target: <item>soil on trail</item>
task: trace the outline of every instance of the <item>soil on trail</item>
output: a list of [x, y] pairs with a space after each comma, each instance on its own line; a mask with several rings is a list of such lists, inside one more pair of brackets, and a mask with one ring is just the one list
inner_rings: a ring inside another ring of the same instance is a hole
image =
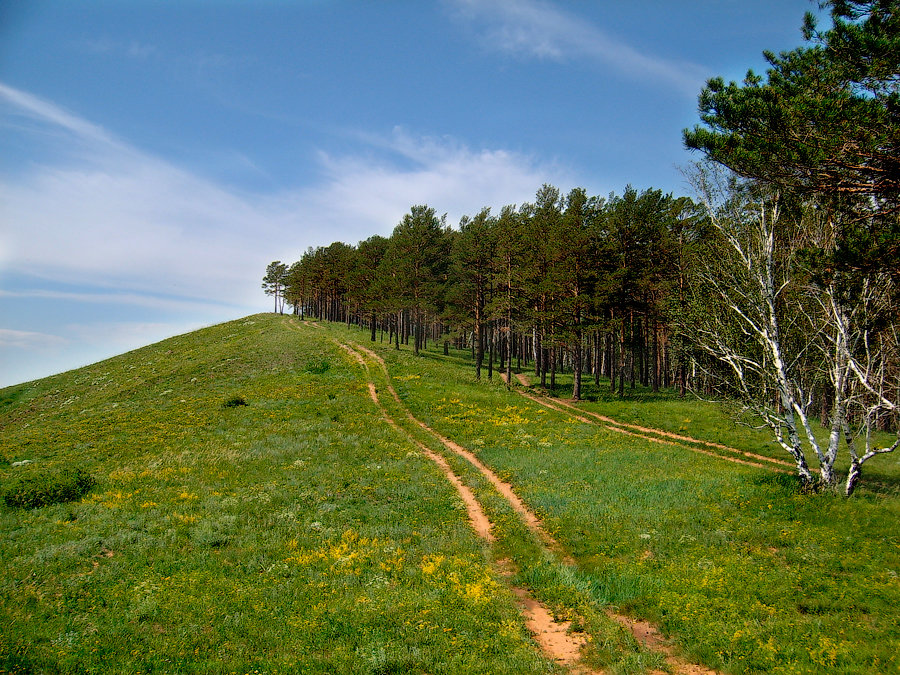
[[[559, 554], [563, 554], [560, 546], [546, 530], [539, 519], [524, 503], [515, 493], [511, 484], [504, 482], [489, 468], [485, 465], [471, 452], [455, 442], [445, 437], [412, 415], [390, 383], [390, 375], [382, 358], [374, 352], [360, 345], [355, 345], [356, 348], [377, 362], [383, 371], [388, 382], [387, 387], [393, 398], [403, 409], [411, 422], [417, 425], [440, 441], [445, 447], [464, 459], [477, 468], [523, 519], [530, 530], [536, 534], [543, 543]], [[570, 563], [571, 559], [566, 556], [565, 561]]]
[[[406, 414], [409, 420], [436, 438], [446, 448], [466, 460], [480, 471], [520, 516], [532, 532], [565, 564], [575, 566], [575, 562], [552, 537], [539, 519], [515, 493], [511, 485], [503, 481], [472, 453], [457, 443], [447, 438], [415, 417], [405, 405], [390, 382], [390, 374], [384, 361], [378, 354], [359, 344], [348, 345], [340, 344], [343, 348], [354, 354], [354, 358], [369, 370], [363, 354], [378, 363], [386, 379], [386, 387], [394, 400]], [[533, 598], [525, 588], [512, 587], [528, 627], [544, 653], [575, 675], [597, 675], [602, 672], [588, 668], [581, 660], [581, 651], [586, 641], [583, 635], [569, 633], [569, 622], [555, 620], [548, 608]], [[652, 650], [663, 653], [668, 666], [676, 675], [708, 675], [716, 672], [698, 665], [688, 663], [677, 657], [653, 625], [607, 611], [611, 618], [628, 629], [639, 643]], [[491, 525], [474, 495], [453, 472], [442, 456], [432, 452], [407, 432], [407, 436], [433, 461], [441, 468], [447, 478], [457, 489], [467, 508], [472, 526], [486, 542], [494, 539], [490, 532]], [[402, 430], [378, 399], [375, 384], [368, 380], [370, 395], [391, 425]]]
[[[586, 639], [568, 633], [569, 622], [559, 622], [554, 619], [548, 608], [533, 598], [525, 588], [512, 587], [513, 592], [525, 617], [527, 626], [545, 655], [560, 664], [571, 668], [571, 672], [586, 675], [601, 675], [597, 672], [581, 665], [581, 651]], [[341, 343], [337, 343], [366, 369], [370, 397], [379, 408], [385, 420], [392, 426], [402, 432], [418, 447], [420, 451], [440, 468], [446, 478], [456, 489], [466, 508], [471, 525], [480, 538], [489, 544], [495, 540], [491, 532], [492, 526], [483, 509], [473, 493], [452, 470], [445, 458], [431, 450], [403, 429], [379, 400], [376, 385], [368, 376], [368, 365], [363, 354], [377, 361], [389, 379], [386, 366], [378, 355], [358, 345], [351, 346]], [[451, 444], [466, 453], [461, 447], [442, 437], [414, 417], [405, 407], [388, 379], [387, 388], [398, 403], [403, 407], [410, 419], [439, 438], [444, 445]], [[508, 492], [519, 504], [523, 513], [529, 513], [536, 527], [541, 528], [536, 517], [527, 510], [509, 487]]]
[[568, 621], [559, 622], [554, 619], [545, 606], [535, 601], [523, 588], [513, 588], [514, 593], [526, 618], [526, 625], [546, 655], [552, 655], [559, 664], [569, 667], [573, 673], [596, 673], [597, 671], [586, 670], [581, 663], [581, 650], [587, 640], [580, 636], [574, 636], [568, 632], [570, 625]]
[[[474, 494], [451, 468], [444, 457], [428, 448], [395, 420], [379, 398], [376, 384], [372, 379], [366, 357], [377, 363], [384, 375], [388, 392], [410, 421], [434, 437], [448, 450], [465, 459], [481, 473], [507, 501], [546, 548], [565, 564], [574, 567], [578, 565], [552, 537], [534, 512], [530, 510], [518, 496], [511, 485], [503, 481], [471, 452], [417, 419], [404, 403], [391, 383], [391, 377], [385, 361], [376, 352], [356, 343], [347, 344], [333, 341], [365, 370], [369, 396], [379, 409], [387, 423], [401, 432], [427, 457], [439, 467], [446, 478], [456, 489], [466, 508], [471, 525], [480, 538], [489, 545], [494, 541], [491, 523]], [[582, 660], [581, 651], [587, 641], [584, 635], [569, 632], [570, 622], [556, 620], [547, 607], [539, 602], [525, 588], [510, 586], [528, 628], [544, 654], [574, 675], [603, 675], [602, 671], [589, 668]], [[609, 617], [627, 629], [641, 645], [650, 650], [663, 654], [670, 673], [677, 675], [716, 675], [717, 671], [684, 661], [665, 640], [656, 627], [649, 623], [607, 611]], [[509, 560], [494, 561], [501, 577], [512, 576], [512, 564]], [[524, 395], [536, 402], [568, 414], [536, 397], [520, 391]], [[516, 374], [521, 384], [528, 386], [527, 377]], [[597, 423], [579, 415], [572, 415], [591, 425]], [[307, 326], [322, 328], [317, 323], [304, 321]], [[650, 675], [666, 675], [661, 671], [655, 671]], [[299, 330], [299, 326], [291, 322], [291, 327]]]

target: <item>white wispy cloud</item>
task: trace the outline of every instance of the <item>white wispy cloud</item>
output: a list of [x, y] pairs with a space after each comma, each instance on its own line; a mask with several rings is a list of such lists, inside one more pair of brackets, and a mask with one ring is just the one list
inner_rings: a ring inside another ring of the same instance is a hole
[[706, 70], [697, 64], [667, 59], [640, 51], [611, 35], [600, 27], [547, 2], [539, 0], [449, 0], [456, 16], [474, 28], [484, 48], [527, 57], [560, 61], [581, 58], [591, 59], [610, 67], [625, 76], [646, 79], [665, 84], [694, 98], [706, 76]]
[[68, 340], [60, 336], [39, 332], [8, 329], [0, 328], [0, 348], [10, 348], [41, 351], [45, 350], [58, 348], [66, 344]]
[[[414, 204], [429, 204], [455, 224], [463, 214], [531, 199], [542, 183], [568, 184], [565, 168], [540, 163], [532, 157], [496, 148], [473, 149], [455, 138], [420, 136], [399, 127], [385, 134], [359, 133], [357, 152], [338, 154], [324, 150], [310, 159], [319, 175], [314, 181], [275, 193], [243, 193], [141, 150], [102, 127], [35, 95], [0, 83], [0, 125], [17, 137], [17, 147], [40, 146], [40, 153], [17, 160], [6, 156], [0, 179], [0, 271], [17, 285], [0, 292], [0, 300], [57, 303], [89, 303], [93, 321], [58, 327], [56, 337], [36, 325], [17, 325], [14, 316], [2, 316], [0, 363], [7, 383], [62, 370], [197, 327], [196, 321], [214, 322], [270, 307], [259, 286], [267, 263], [273, 260], [296, 261], [308, 246], [326, 245], [338, 239], [352, 244], [375, 233], [387, 235]], [[155, 312], [149, 324], [115, 322], [125, 305]], [[38, 344], [46, 349], [32, 367], [24, 361]]]
[[499, 208], [508, 203], [520, 203], [533, 198], [537, 189], [544, 183], [568, 184], [572, 177], [564, 167], [544, 164], [526, 155], [498, 149], [474, 150], [451, 138], [419, 137], [398, 126], [390, 135], [369, 138], [371, 144], [406, 159], [406, 166], [400, 168], [388, 158], [379, 162], [357, 156], [337, 156], [321, 153], [320, 159], [326, 178], [323, 189], [303, 192], [301, 199], [311, 208], [336, 226], [342, 224], [345, 231], [353, 231], [357, 240], [375, 233], [388, 234], [413, 204], [428, 204], [441, 213], [447, 213], [449, 224], [455, 225], [462, 215], [472, 215], [485, 206]]
[[83, 41], [77, 44], [90, 53], [101, 55], [111, 55], [117, 57], [126, 57], [143, 61], [161, 55], [160, 49], [156, 46], [133, 40], [124, 41], [103, 38]]
[[21, 291], [9, 291], [0, 289], [0, 298], [61, 301], [68, 303], [84, 303], [108, 305], [112, 306], [135, 307], [173, 312], [196, 312], [207, 311], [225, 303], [216, 303], [213, 298], [207, 301], [199, 301], [136, 293], [102, 292], [76, 292], [42, 289], [33, 289]]
[[122, 60], [128, 60], [136, 64], [152, 64], [169, 69], [171, 74], [181, 76], [188, 71], [197, 77], [208, 76], [210, 72], [233, 67], [238, 67], [256, 62], [256, 57], [251, 54], [228, 54], [198, 50], [177, 50], [165, 49], [157, 45], [138, 41], [104, 37], [77, 41], [72, 45], [78, 50], [103, 58]]
[[7, 109], [6, 114], [10, 117], [20, 116], [36, 122], [52, 125], [69, 132], [76, 138], [94, 142], [121, 151], [125, 148], [100, 127], [80, 118], [60, 107], [31, 94], [0, 83], [0, 103], [4, 104]]
[[210, 298], [238, 303], [252, 303], [260, 294], [258, 281], [267, 261], [277, 258], [296, 260], [305, 248], [341, 239], [353, 243], [376, 232], [388, 233], [412, 204], [427, 203], [450, 214], [451, 222], [486, 205], [497, 206], [529, 198], [542, 183], [566, 178], [562, 169], [541, 165], [532, 158], [500, 149], [472, 149], [451, 138], [420, 137], [399, 128], [384, 136], [371, 136], [358, 154], [335, 155], [324, 151], [318, 157], [319, 180], [275, 194], [244, 194], [230, 190], [209, 179], [142, 152], [99, 127], [30, 94], [0, 84], [0, 99], [34, 120], [67, 131], [77, 151], [65, 150], [60, 161], [26, 168], [0, 180], [4, 227], [0, 227], [1, 264], [10, 271], [67, 283], [79, 283], [178, 298]]

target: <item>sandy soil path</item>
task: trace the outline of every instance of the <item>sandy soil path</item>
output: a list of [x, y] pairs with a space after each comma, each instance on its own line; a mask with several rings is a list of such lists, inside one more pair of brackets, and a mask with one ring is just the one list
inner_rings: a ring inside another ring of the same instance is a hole
[[[536, 600], [524, 588], [512, 587], [512, 591], [524, 616], [527, 626], [545, 655], [569, 669], [573, 674], [600, 675], [599, 671], [589, 669], [581, 663], [581, 650], [585, 642], [583, 638], [568, 632], [569, 622], [559, 622], [555, 620], [548, 608]], [[343, 343], [336, 343], [366, 369], [370, 397], [379, 408], [385, 420], [392, 426], [405, 434], [420, 451], [440, 468], [446, 478], [456, 489], [466, 508], [471, 525], [480, 538], [489, 543], [495, 540], [490, 530], [492, 525], [474, 494], [452, 470], [445, 458], [431, 450], [399, 425], [379, 399], [376, 385], [369, 377], [368, 365], [363, 354], [375, 360], [384, 370], [386, 377], [390, 377], [384, 363], [377, 354], [358, 345], [351, 346]], [[444, 444], [450, 443], [465, 452], [462, 448], [443, 438], [412, 416], [388, 381], [387, 389], [412, 420], [441, 439]], [[515, 498], [523, 512], [529, 512], [536, 528], [541, 524], [534, 515], [530, 513], [508, 487], [508, 494]], [[498, 478], [494, 476], [495, 480], [504, 485]]]
[[[484, 475], [520, 516], [532, 532], [567, 565], [576, 566], [575, 562], [549, 533], [538, 518], [515, 493], [511, 485], [503, 481], [471, 452], [417, 419], [405, 405], [390, 382], [390, 374], [384, 361], [378, 354], [359, 344], [346, 345], [342, 347], [366, 356], [378, 363], [386, 378], [388, 391], [410, 420], [442, 443], [444, 447], [467, 460]], [[545, 654], [570, 670], [573, 675], [592, 675], [599, 672], [588, 668], [581, 662], [580, 654], [585, 640], [568, 632], [569, 623], [556, 621], [546, 607], [532, 598], [525, 588], [513, 588], [529, 629]], [[713, 675], [717, 672], [695, 664], [687, 663], [676, 655], [655, 626], [626, 616], [608, 612], [609, 616], [628, 629], [637, 640], [646, 647], [664, 654], [668, 666], [675, 675]], [[460, 486], [459, 478], [454, 475], [453, 485]], [[379, 404], [385, 416], [390, 418], [383, 406]], [[370, 393], [374, 391], [374, 385], [370, 382]], [[417, 440], [412, 439], [418, 446], [423, 447]], [[377, 395], [372, 393], [373, 399], [377, 401]], [[477, 510], [483, 514], [480, 505]]]
[[[386, 422], [406, 435], [422, 453], [437, 465], [450, 483], [455, 487], [466, 508], [471, 525], [480, 538], [489, 544], [494, 540], [491, 530], [492, 525], [474, 494], [453, 471], [444, 458], [431, 450], [408, 432], [392, 417], [379, 398], [377, 388], [370, 375], [368, 357], [378, 364], [384, 374], [388, 391], [410, 421], [429, 433], [450, 451], [465, 459], [481, 472], [520, 516], [532, 532], [567, 565], [576, 566], [575, 561], [567, 555], [545, 528], [540, 520], [515, 493], [511, 485], [503, 481], [471, 452], [455, 442], [443, 436], [413, 415], [391, 384], [391, 377], [385, 362], [378, 354], [356, 343], [347, 344], [333, 341], [365, 370], [369, 395], [380, 410]], [[568, 670], [573, 675], [603, 675], [602, 671], [589, 668], [582, 662], [581, 651], [585, 643], [584, 637], [569, 632], [570, 622], [557, 621], [547, 607], [534, 599], [525, 588], [511, 586], [528, 628], [544, 654]], [[716, 675], [716, 671], [688, 662], [677, 656], [656, 627], [649, 623], [609, 611], [608, 616], [630, 631], [637, 641], [647, 648], [663, 654], [670, 672], [676, 675]], [[510, 561], [496, 561], [502, 576], [511, 576]], [[517, 373], [520, 383], [529, 386], [526, 377]], [[317, 323], [303, 321], [306, 326], [321, 328]], [[578, 418], [587, 423], [597, 423], [580, 416]], [[650, 675], [667, 675], [661, 671], [655, 671]], [[290, 327], [300, 330], [296, 323], [291, 322]], [[536, 402], [546, 405], [535, 397]]]

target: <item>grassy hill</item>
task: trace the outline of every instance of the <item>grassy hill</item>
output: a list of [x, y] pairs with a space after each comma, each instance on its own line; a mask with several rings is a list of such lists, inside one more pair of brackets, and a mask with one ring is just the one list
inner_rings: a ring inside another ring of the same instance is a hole
[[[885, 456], [865, 467], [871, 478], [853, 499], [798, 494], [789, 476], [625, 434], [541, 406], [496, 383], [474, 383], [464, 353], [419, 356], [369, 343], [365, 333], [334, 326], [316, 328], [279, 315], [259, 315], [171, 339], [74, 372], [0, 390], [0, 482], [4, 493], [65, 478], [65, 470], [82, 469], [97, 481], [80, 499], [31, 509], [0, 504], [0, 672], [520, 673], [564, 672], [536, 648], [509, 586], [524, 586], [588, 638], [587, 661], [610, 672], [642, 672], [664, 664], [606, 617], [610, 609], [654, 620], [687, 658], [730, 672], [899, 672], [900, 641], [900, 457]], [[383, 423], [383, 413], [369, 396], [368, 382], [398, 389], [401, 407], [470, 450], [516, 489], [574, 561], [567, 565], [535, 541], [509, 506], [471, 465], [454, 455], [446, 459], [478, 497], [493, 522], [497, 543], [487, 546], [470, 527], [456, 491], [409, 437], [443, 451], [411, 423], [406, 431]], [[711, 407], [670, 397], [632, 396], [626, 404], [603, 399], [581, 407], [765, 454], [777, 453], [763, 437], [739, 430]], [[387, 361], [389, 377], [355, 363], [335, 342], [367, 344]], [[508, 559], [515, 571], [505, 576], [497, 563]]]

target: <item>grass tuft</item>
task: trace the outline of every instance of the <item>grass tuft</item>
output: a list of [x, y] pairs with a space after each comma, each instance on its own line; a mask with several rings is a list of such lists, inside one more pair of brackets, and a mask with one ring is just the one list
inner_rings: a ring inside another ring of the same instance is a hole
[[331, 363], [326, 359], [311, 359], [306, 362], [304, 372], [311, 374], [323, 374], [329, 371], [331, 367]]
[[81, 498], [96, 484], [95, 478], [81, 468], [76, 469], [66, 469], [56, 472], [43, 471], [20, 477], [3, 490], [3, 499], [7, 506], [20, 508], [31, 509], [59, 503], [71, 502]]
[[239, 395], [235, 395], [230, 397], [223, 403], [223, 407], [227, 408], [234, 407], [247, 406], [249, 405], [243, 396]]

